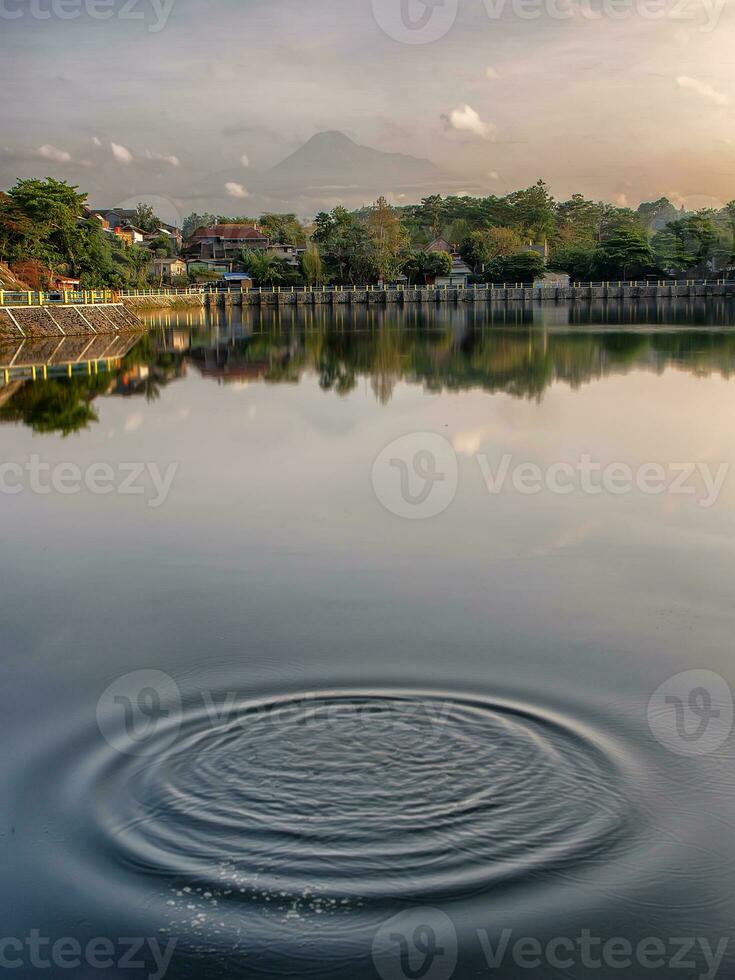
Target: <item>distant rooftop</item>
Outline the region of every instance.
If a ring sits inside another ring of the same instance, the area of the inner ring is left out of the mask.
[[[267,237],[253,225],[225,224],[208,227],[203,227],[196,230],[192,235],[192,239],[211,238],[219,238],[233,240],[247,240],[258,239],[262,240]]]

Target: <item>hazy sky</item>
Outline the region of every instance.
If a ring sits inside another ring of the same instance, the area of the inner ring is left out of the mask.
[[[428,0],[317,0],[0,0],[0,188],[25,175],[65,177],[89,191],[92,204],[110,206],[153,196],[170,218],[197,209],[249,214],[272,204],[264,172],[318,131],[337,129],[368,146],[427,158],[464,181],[472,192],[503,193],[545,177],[558,199],[577,191],[630,205],[665,194],[694,207],[735,199],[735,0]],[[294,187],[288,202],[305,214],[337,201],[339,192],[311,200]]]

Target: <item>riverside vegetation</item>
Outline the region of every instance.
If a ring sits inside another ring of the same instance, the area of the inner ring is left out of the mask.
[[[392,207],[383,196],[374,205],[352,212],[342,207],[317,214],[311,223],[303,223],[293,214],[262,214],[258,218],[191,214],[184,222],[184,239],[198,228],[222,222],[256,224],[270,240],[299,246],[302,252],[297,266],[269,253],[242,251],[239,266],[251,274],[255,285],[364,284],[405,278],[415,284],[449,274],[452,261],[446,251],[430,249],[441,238],[474,270],[470,282],[530,282],[548,269],[569,274],[575,280],[716,275],[735,265],[735,200],[721,208],[688,212],[677,208],[666,198],[641,204],[636,211],[576,195],[557,203],[542,180],[530,187],[504,196],[466,197],[431,195],[415,205]],[[144,245],[126,245],[105,231],[87,206],[87,195],[62,180],[19,179],[7,193],[0,193],[0,259],[33,288],[44,288],[54,273],[79,278],[82,288],[136,288],[151,285],[150,262],[155,255],[173,255],[171,239],[153,237]],[[140,204],[135,224],[153,232],[160,222],[150,207]]]

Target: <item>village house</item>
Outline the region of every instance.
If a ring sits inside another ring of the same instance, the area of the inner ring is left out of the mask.
[[[173,280],[186,277],[187,273],[187,265],[185,261],[177,257],[166,257],[156,256],[152,258],[148,268],[149,278],[164,283],[171,283]]]
[[[128,246],[136,244],[143,244],[145,239],[145,231],[132,225],[127,224],[113,227],[113,234]]]
[[[293,267],[298,269],[300,256],[304,254],[306,250],[305,247],[277,242],[269,244],[265,250],[270,255],[283,260]]]
[[[88,216],[97,218],[105,231],[112,233],[117,228],[135,227],[137,213],[136,209],[101,209],[88,211]],[[162,236],[170,238],[177,249],[181,248],[182,238],[180,228],[161,221],[158,227],[154,232],[141,232],[146,240],[158,238]]]
[[[184,254],[187,259],[202,263],[216,262],[219,266],[228,265],[227,271],[232,271],[233,264],[241,261],[243,250],[265,251],[271,245],[268,237],[254,225],[246,224],[222,224],[206,228],[200,228],[193,232],[184,247]]]
[[[467,285],[468,279],[472,274],[472,270],[453,247],[444,239],[440,237],[435,239],[424,247],[423,251],[427,253],[434,252],[444,252],[450,256],[452,263],[452,268],[449,276],[437,276],[435,284],[440,287],[447,285],[463,287]]]

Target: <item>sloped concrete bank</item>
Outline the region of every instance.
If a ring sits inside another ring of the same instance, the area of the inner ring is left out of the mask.
[[[35,307],[0,307],[0,337],[16,339],[33,338],[60,338],[66,336],[103,335],[146,330],[145,325],[135,314],[121,304],[99,304],[86,306],[62,305]]]

